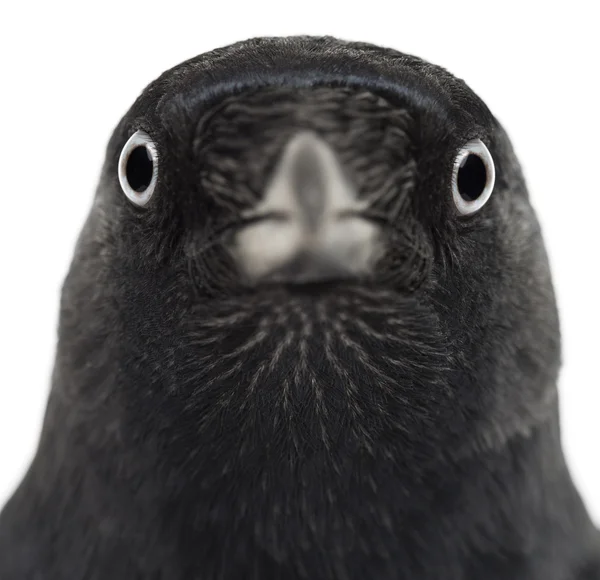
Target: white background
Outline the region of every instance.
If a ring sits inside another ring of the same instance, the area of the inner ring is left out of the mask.
[[[525,169],[533,199],[543,225],[552,262],[562,315],[565,362],[560,383],[564,444],[573,475],[596,521],[600,524],[600,338],[599,256],[600,216],[600,94],[597,83],[600,51],[593,1],[567,2],[559,12],[551,2],[470,2],[466,1],[381,3],[363,0],[339,3],[296,1],[273,3],[250,1],[241,6],[231,2],[60,2],[47,2],[3,2],[0,20],[0,505],[20,480],[35,449],[46,400],[54,349],[60,284],[68,266],[76,237],[89,208],[107,141],[114,126],[145,85],[164,70],[196,54],[227,43],[257,35],[326,34],[384,44],[443,65],[470,84],[508,129]]]

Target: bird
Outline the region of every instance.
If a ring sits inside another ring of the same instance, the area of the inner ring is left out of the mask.
[[[559,319],[546,250],[518,159],[503,127],[467,84],[440,67],[389,48],[326,37],[299,36],[250,39],[200,55],[165,72],[142,92],[111,136],[92,209],[80,235],[62,293],[56,362],[39,446],[29,470],[0,515],[0,577],[4,580],[155,580],[537,580],[600,580],[600,537],[571,478],[561,446],[557,386],[561,355]]]

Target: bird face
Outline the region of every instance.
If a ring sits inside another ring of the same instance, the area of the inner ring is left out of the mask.
[[[110,390],[126,436],[135,439],[142,431],[177,469],[207,485],[226,486],[243,472],[257,482],[267,473],[310,478],[347,477],[358,486],[372,485],[385,470],[404,482],[415,481],[455,455],[467,455],[499,445],[514,432],[523,432],[549,408],[559,357],[554,299],[541,238],[519,168],[506,135],[481,101],[461,82],[439,68],[402,55],[390,61],[395,76],[342,74],[323,55],[338,78],[304,70],[267,79],[256,60],[247,61],[262,82],[233,82],[226,68],[213,70],[209,89],[192,63],[166,73],[146,91],[117,128],[110,144],[98,195],[65,290],[63,323],[86,344],[103,343],[114,368],[91,398]],[[370,48],[349,45],[345,49],[367,59]],[[84,311],[98,322],[85,330],[79,325]],[[361,465],[369,467],[370,480],[354,477]],[[355,58],[342,54],[343,67]],[[229,61],[239,71],[245,64]]]

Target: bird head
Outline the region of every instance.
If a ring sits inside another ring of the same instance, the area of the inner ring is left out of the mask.
[[[503,445],[513,435],[526,432],[553,409],[559,349],[554,297],[541,236],[520,169],[505,132],[478,97],[464,83],[438,67],[393,51],[330,39],[253,40],[195,58],[167,72],[147,88],[114,131],[91,216],[86,224],[65,289],[61,333],[61,367],[86,410],[111,405],[121,438],[142,449],[153,466],[166,463],[202,488],[271,485],[272,481],[321,483],[335,474],[361,488],[381,484],[389,473],[407,486],[455,460]],[[102,351],[101,362],[85,365],[89,351]]]

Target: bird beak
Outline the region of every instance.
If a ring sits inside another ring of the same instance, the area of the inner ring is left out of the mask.
[[[296,135],[288,142],[268,184],[264,197],[259,204],[245,215],[249,223],[235,234],[233,253],[241,269],[253,282],[272,281],[302,283],[361,277],[370,273],[377,253],[379,226],[362,216],[368,205],[359,200],[355,188],[346,175],[335,153],[324,140],[311,132],[303,132]]]

